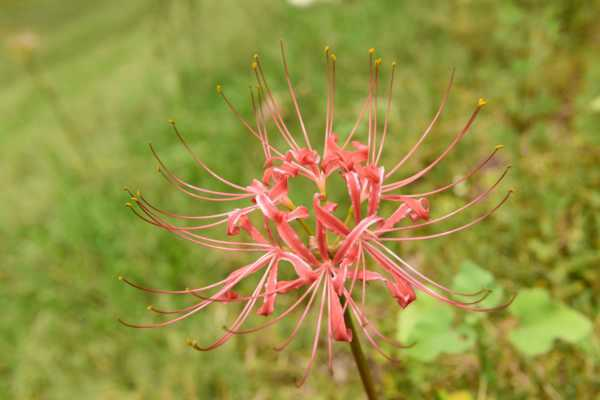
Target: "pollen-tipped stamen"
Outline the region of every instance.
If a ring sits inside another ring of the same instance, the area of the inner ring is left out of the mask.
[[[423,133],[419,139],[415,144],[403,158],[393,167],[389,171],[385,176],[386,180],[399,169],[416,151],[420,146],[425,139],[429,134],[443,112],[453,83],[455,70],[453,69],[450,76],[449,82],[443,96],[437,111],[432,120]]]
[[[378,164],[382,154],[385,141],[387,135],[389,118],[390,118],[392,99],[394,80],[396,65],[394,61],[391,66],[391,74],[389,86],[388,91],[387,102],[383,128],[381,140],[375,161],[375,164]]]
[[[474,122],[482,107],[482,105],[478,104],[467,122],[461,131],[457,134],[453,140],[439,156],[427,166],[420,171],[409,177],[393,183],[384,186],[384,191],[396,189],[407,185],[419,179],[426,174],[447,156],[447,155],[468,132]],[[389,172],[388,174],[385,176],[389,176]]]

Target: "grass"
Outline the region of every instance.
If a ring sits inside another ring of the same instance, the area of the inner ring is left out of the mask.
[[[336,374],[330,378],[322,358],[307,384],[299,391],[293,384],[307,361],[311,331],[307,328],[287,352],[277,353],[270,349],[286,337],[293,320],[259,335],[242,336],[210,354],[192,352],[184,343],[189,336],[207,344],[235,314],[232,307],[217,307],[179,325],[156,331],[129,330],[116,323],[117,316],[146,321],[145,305],[172,306],[173,300],[145,296],[121,284],[115,277],[122,274],[150,286],[183,287],[213,281],[242,260],[204,251],[138,222],[125,208],[123,186],[139,187],[151,198],[173,210],[199,214],[207,207],[178,196],[157,174],[146,144],[151,141],[174,170],[196,182],[207,183],[170,132],[166,119],[174,117],[196,150],[229,178],[247,183],[257,171],[258,147],[231,116],[213,90],[218,81],[244,114],[251,112],[246,93],[251,79],[250,56],[258,50],[282,100],[285,88],[278,59],[278,38],[287,40],[291,66],[312,135],[322,130],[324,118],[324,81],[321,49],[326,43],[336,49],[339,71],[338,130],[349,129],[366,89],[367,48],[375,46],[386,62],[398,61],[398,81],[390,140],[385,156],[390,162],[409,147],[432,116],[452,66],[457,69],[457,80],[444,119],[410,168],[418,168],[440,152],[481,96],[491,102],[462,146],[420,187],[427,189],[461,174],[497,144],[506,145],[501,160],[514,165],[507,185],[517,188],[517,197],[491,220],[455,238],[403,246],[399,251],[441,282],[449,282],[463,260],[471,259],[491,271],[506,291],[539,286],[592,320],[597,328],[581,345],[558,342],[550,352],[533,358],[522,355],[507,342],[508,331],[517,323],[507,312],[485,318],[480,352],[443,355],[431,364],[403,358],[404,364],[394,368],[372,353],[377,379],[387,398],[446,398],[463,390],[478,398],[592,398],[600,389],[599,372],[598,313],[600,226],[600,160],[599,66],[597,6],[583,2],[421,3],[324,1],[302,9],[283,2],[163,2],[110,0],[93,5],[70,1],[8,1],[0,14],[1,38],[8,45],[16,33],[30,31],[39,35],[40,45],[34,54],[37,69],[30,73],[6,45],[0,62],[0,146],[2,150],[0,230],[1,270],[0,397],[21,399],[110,398],[220,398],[355,398],[360,386],[348,349],[337,345]],[[394,334],[398,308],[375,292],[373,312],[385,331]],[[441,196],[433,209],[448,211],[464,201],[460,196]],[[494,179],[498,164],[465,189],[468,194]]]

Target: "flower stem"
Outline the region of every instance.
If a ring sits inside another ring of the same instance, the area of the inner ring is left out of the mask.
[[[352,340],[350,343],[351,348],[354,359],[359,371],[364,390],[369,400],[376,400],[377,397],[371,373],[366,359],[362,350],[358,335],[353,323],[349,308],[349,306],[345,312],[344,317],[346,324],[352,332]]]

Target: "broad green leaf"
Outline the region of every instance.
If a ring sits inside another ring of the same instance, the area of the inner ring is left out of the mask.
[[[463,352],[472,347],[475,339],[475,332],[468,326],[456,328],[452,326],[455,312],[451,306],[443,304],[428,296],[422,295],[410,306],[401,312],[398,321],[398,339],[407,344],[415,343],[413,347],[405,350],[405,354],[413,358],[423,361],[432,361],[442,353],[454,354]]]
[[[459,291],[471,291],[478,290],[482,288],[490,288],[494,283],[494,278],[491,273],[481,268],[476,264],[471,261],[464,261],[461,265],[459,270],[453,281],[453,287]]]
[[[482,289],[489,289],[493,292],[479,305],[485,307],[490,307],[500,304],[503,300],[503,290],[497,286],[491,273],[483,269],[476,264],[470,261],[464,261],[461,265],[459,270],[453,281],[453,289],[457,291],[466,292],[475,292]],[[465,318],[466,322],[470,323],[474,323],[485,317],[485,313],[468,313]]]
[[[536,288],[522,291],[510,308],[511,313],[519,319],[519,326],[511,332],[509,337],[512,344],[520,351],[529,356],[543,354],[551,349],[555,340],[560,339],[573,343],[577,342],[583,339],[591,332],[592,324],[585,316],[561,303],[552,300],[545,289]]]

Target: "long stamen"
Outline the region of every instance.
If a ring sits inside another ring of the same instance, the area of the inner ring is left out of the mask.
[[[504,179],[511,167],[509,164],[505,169],[501,175],[492,186],[491,186],[486,190],[480,193],[470,201],[457,209],[449,213],[439,217],[422,223],[376,231],[378,234],[382,234],[390,232],[395,232],[399,231],[415,229],[434,224],[440,222],[449,218],[480,202],[486,198],[500,183]]]
[[[322,272],[318,279],[318,283],[314,290],[306,306],[301,315],[298,319],[290,335],[281,345],[274,347],[275,351],[281,351],[287,347],[295,337],[307,315],[310,310],[322,281],[324,274]]]
[[[147,222],[160,227],[173,233],[182,238],[205,247],[220,249],[228,251],[240,251],[244,252],[259,251],[264,251],[273,247],[271,245],[256,243],[249,243],[230,241],[217,240],[201,235],[179,230],[172,225],[158,217],[145,207],[141,202],[137,202],[137,204],[151,220],[149,220],[138,214],[132,206],[128,205],[134,213]],[[232,246],[243,246],[241,247],[230,247]]]
[[[297,99],[296,93],[292,85],[287,63],[284,43],[281,39],[280,44],[282,62],[284,67],[284,71],[291,99],[295,109],[306,144],[308,148],[312,150],[312,149],[307,131],[305,127],[303,119]]]
[[[229,277],[224,279],[220,281],[204,287],[191,289],[179,290],[165,290],[161,289],[151,288],[144,287],[138,284],[133,282],[122,276],[119,276],[118,279],[123,282],[137,289],[148,292],[152,293],[163,294],[190,294],[203,291],[212,289],[221,285],[229,281],[230,279]],[[251,263],[247,265],[252,265]]]
[[[432,120],[423,133],[418,141],[404,157],[386,174],[385,178],[388,178],[400,168],[414,153],[429,134],[444,110],[453,82],[454,78],[454,68],[451,73],[450,79],[447,87],[443,95],[442,100],[439,106],[437,111]]]
[[[366,258],[364,252],[361,252],[361,262],[363,277],[365,277],[365,280],[364,278],[362,284],[361,301],[362,307],[366,306],[365,305],[366,295]]]
[[[165,321],[161,323],[153,324],[134,324],[128,323],[120,319],[118,321],[127,326],[137,328],[155,328],[167,326],[187,318],[203,309],[209,305],[213,303],[209,301],[202,301],[204,302],[198,303],[197,307],[189,311],[188,312],[170,320]],[[248,271],[246,271],[238,277],[232,282],[228,283],[225,287],[220,290],[221,293],[225,293],[228,289],[229,290],[242,279],[252,271],[250,268]],[[261,257],[262,262],[258,264],[254,263],[259,267],[265,262],[264,257]]]
[[[363,118],[369,104],[369,99],[367,98],[363,103],[360,110],[359,115],[352,129],[345,140],[341,148],[344,150],[350,142],[358,128]]]
[[[232,333],[237,334],[244,334],[253,333],[261,330],[273,325],[281,320],[291,313],[295,309],[305,300],[307,296],[317,290],[317,286],[321,281],[317,280],[311,284],[311,285],[294,303],[279,315],[275,317],[269,321],[259,326],[242,330],[231,331]]]
[[[483,99],[479,99],[478,103],[474,111],[464,127],[455,137],[453,141],[448,146],[434,161],[417,173],[410,177],[388,185],[386,185],[385,189],[396,189],[412,183],[426,174],[441,161],[447,156],[447,155],[467,133],[474,122],[482,107],[488,103]],[[389,172],[388,174],[385,176],[389,176]]]
[[[174,132],[179,139],[182,143],[188,152],[196,162],[199,165],[212,176],[220,181],[225,184],[240,190],[245,191],[245,188],[241,186],[231,182],[220,176],[211,170],[203,161],[199,159],[196,155],[191,149],[179,131],[174,120],[171,120],[170,123],[172,127]]]
[[[232,330],[238,329],[243,324],[250,314],[251,311],[259,297],[257,296],[260,292],[265,284],[268,275],[273,266],[273,264],[276,258],[273,258],[269,264],[252,295],[252,299],[248,301],[232,325]],[[228,341],[234,334],[230,332],[226,332],[223,336],[208,346],[204,347],[199,346],[196,342],[191,343],[191,345],[195,350],[202,351],[209,351],[218,347],[219,347]]]
[[[263,139],[243,116],[239,112],[234,106],[225,94],[223,88],[221,84],[216,84],[216,90],[217,94],[221,96],[230,110],[249,132],[256,137],[259,141],[263,142]]]
[[[380,240],[385,241],[406,241],[425,240],[437,238],[445,236],[467,229],[472,226],[480,222],[489,216],[493,213],[505,203],[513,192],[513,190],[509,190],[509,191],[501,201],[501,202],[492,209],[480,216],[474,220],[464,225],[451,229],[447,231],[429,235],[412,237],[381,238]]]
[[[328,286],[326,283],[323,288],[323,292],[321,300],[320,310],[318,315],[316,327],[315,332],[315,336],[313,342],[311,354],[308,364],[306,368],[305,373],[301,380],[295,384],[299,387],[303,385],[308,377],[313,364],[316,358],[316,354],[318,347],[318,343],[320,335],[321,325],[323,317],[324,311],[325,298],[327,291]]]
[[[392,96],[396,64],[397,63],[393,62],[391,68],[391,74],[388,92],[388,96],[386,110],[382,135],[381,141],[375,162],[375,164],[379,164],[379,162],[384,146],[388,128],[388,124],[391,111]]]
[[[330,57],[331,61],[331,79],[330,83],[331,87],[331,97],[330,104],[331,102],[330,110],[328,126],[328,130],[329,134],[333,134],[333,127],[335,111],[335,104],[336,82],[336,62],[337,58],[336,55],[332,53]]]
[[[452,290],[432,280],[423,274],[400,257],[380,242],[374,242],[378,247],[379,250],[383,250],[389,255],[399,262],[413,275],[425,282],[449,294],[458,296],[467,297],[483,296],[483,298],[487,297],[491,291],[491,290],[484,288],[475,292],[461,292]]]
[[[355,301],[351,299],[352,307],[355,309],[359,316],[359,321],[363,321],[362,325],[367,329],[370,327],[375,335],[388,343],[393,346],[400,349],[404,349],[409,348],[414,346],[414,344],[406,345],[401,343],[396,340],[381,333],[375,326],[367,317],[365,313],[361,308]]]
[[[376,154],[377,150],[377,143],[378,115],[378,90],[379,78],[380,66],[382,62],[382,58],[377,58],[375,61],[375,69],[373,87],[373,141],[370,150],[372,150],[372,154],[370,154],[370,159],[372,163],[375,163]]]
[[[226,212],[215,214],[201,216],[185,215],[175,213],[164,210],[159,208],[151,203],[140,193],[139,199],[144,202],[146,206],[147,206],[155,211],[167,216],[173,218],[185,220],[201,220],[214,219],[229,216],[230,212]],[[244,211],[249,211],[257,208],[257,206],[250,206],[242,209]],[[129,192],[132,196],[134,195],[130,192]]]
[[[260,138],[261,144],[265,158],[266,160],[271,158],[266,131],[266,129],[262,129],[262,120],[259,116],[258,110],[254,94],[254,90],[252,86],[250,86],[250,93],[251,105],[255,118],[258,134]]]
[[[432,297],[438,300],[462,309],[479,312],[487,312],[500,310],[509,306],[517,295],[513,295],[506,303],[493,307],[475,307],[472,305],[477,303],[483,299],[481,299],[473,303],[466,303],[449,298],[436,292],[417,280],[414,279],[408,275],[393,262],[382,253],[370,246],[366,246],[370,255],[378,264],[391,273],[398,273],[398,275],[409,282],[417,288]]]
[[[373,105],[372,107],[373,99],[373,74],[374,76],[373,67],[373,56],[375,52],[375,48],[369,48],[369,74],[368,97],[368,140],[367,142],[369,159],[370,162],[371,149],[374,141],[373,136]]]
[[[478,164],[471,170],[465,175],[461,177],[455,181],[436,189],[426,192],[414,194],[408,194],[399,196],[393,195],[384,195],[381,197],[385,200],[390,200],[394,201],[398,200],[402,197],[426,197],[435,194],[443,192],[456,186],[467,180],[485,167],[494,157],[497,152],[505,146],[501,145],[497,145],[492,153]]]
[[[331,298],[333,290],[331,286],[331,280],[330,273],[327,273],[326,281],[327,291],[327,340],[328,362],[328,369],[333,376],[333,344],[332,321],[332,306],[331,304],[332,300]]]
[[[297,143],[289,131],[281,115],[280,108],[267,83],[258,55],[256,53],[253,58],[252,68],[255,72],[256,78],[260,86],[264,87],[266,98],[270,103],[270,111],[273,120],[281,134],[292,149],[298,149],[299,147]]]
[[[326,110],[325,125],[324,146],[323,155],[325,156],[328,152],[328,137],[330,133],[329,130],[329,123],[331,112],[331,86],[330,82],[331,80],[329,64],[330,64],[330,47],[326,45],[324,49],[325,61],[325,66],[326,88]]]
[[[358,274],[355,272],[353,277],[351,283],[349,290],[344,292],[345,294],[345,301],[342,308],[342,313],[345,313],[353,292],[354,290],[355,284],[358,279]],[[359,249],[358,253],[360,258],[364,257],[362,244],[359,244]],[[366,278],[362,280],[366,282]],[[355,266],[355,269],[357,269],[357,266]]]
[[[215,191],[203,188],[187,183],[172,173],[159,156],[153,145],[149,143],[149,147],[154,157],[159,164],[157,171],[168,181],[177,187],[181,188],[186,187],[199,192],[225,197],[224,201],[228,201],[228,198],[238,198],[241,196],[249,196],[245,193],[235,193]],[[187,191],[185,192],[196,198],[211,201],[221,201],[221,199],[191,194],[191,192]]]
[[[368,342],[371,344],[376,351],[389,361],[396,364],[400,364],[400,361],[384,352],[380,345],[376,342],[368,331],[366,325],[359,323],[359,325]],[[351,305],[351,309],[357,320],[361,321],[361,315],[355,306]]]

